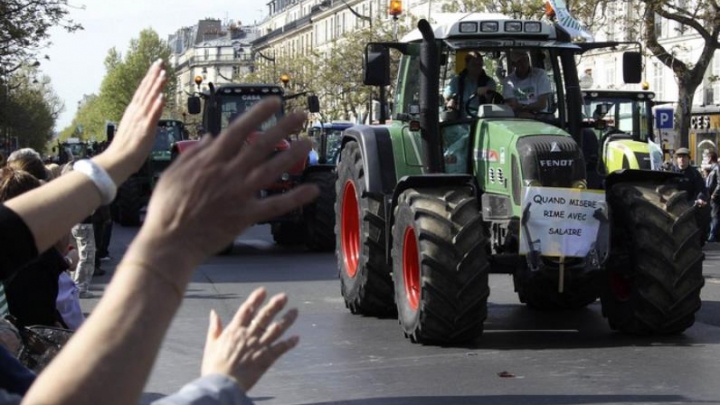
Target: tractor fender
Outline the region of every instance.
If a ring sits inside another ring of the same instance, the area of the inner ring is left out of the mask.
[[[605,180],[605,190],[611,190],[614,184],[625,182],[643,182],[664,183],[666,180],[674,178],[682,178],[685,176],[680,173],[658,171],[629,169],[621,169],[623,170],[618,170],[609,174]]]
[[[171,159],[174,160],[181,154],[185,153],[188,150],[196,145],[200,141],[196,140],[182,140],[184,141],[179,141],[173,144],[171,150]]]
[[[393,149],[388,128],[384,127],[363,125],[357,125],[343,130],[342,148],[347,142],[354,141],[358,143],[363,159],[366,187],[367,192],[373,194],[391,194],[396,184]]]
[[[386,260],[391,264],[392,236],[392,227],[394,223],[394,207],[397,206],[400,195],[406,190],[412,188],[438,188],[450,186],[470,186],[474,195],[479,199],[478,190],[474,177],[470,175],[460,174],[441,174],[431,174],[407,176],[402,177],[398,182],[392,194],[391,200],[386,202],[385,240],[386,242],[385,250],[386,254]]]

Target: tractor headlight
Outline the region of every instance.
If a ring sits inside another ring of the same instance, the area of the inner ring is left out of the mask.
[[[281,178],[282,181],[288,181],[290,178],[290,174],[288,173],[283,173],[280,178]]]
[[[586,180],[582,179],[584,180],[577,180],[572,183],[572,188],[581,189],[587,189],[587,184]]]

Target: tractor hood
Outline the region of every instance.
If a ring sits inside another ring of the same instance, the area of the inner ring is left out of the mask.
[[[650,143],[637,141],[630,139],[609,139],[605,144],[604,164],[608,173],[623,169],[659,170],[662,164],[662,151],[657,147],[653,147]]]

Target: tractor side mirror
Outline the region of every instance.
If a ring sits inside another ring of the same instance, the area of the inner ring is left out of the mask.
[[[307,97],[307,103],[308,109],[310,113],[317,113],[320,111],[319,98],[315,95],[311,95]]]
[[[623,79],[625,83],[640,83],[642,78],[642,56],[640,52],[624,52],[623,55]]]
[[[193,115],[197,114],[201,112],[201,104],[200,97],[194,96],[190,96],[187,101],[188,113]]]
[[[380,86],[386,86],[390,85],[390,60],[389,49],[383,45],[373,43],[369,43],[366,47],[363,62],[363,82],[365,85]]]

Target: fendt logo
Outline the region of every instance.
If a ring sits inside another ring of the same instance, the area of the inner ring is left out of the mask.
[[[539,160],[540,166],[543,167],[571,167],[573,163],[573,159],[554,159],[552,160]]]

